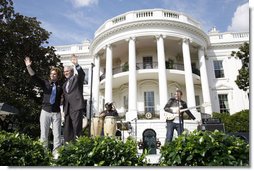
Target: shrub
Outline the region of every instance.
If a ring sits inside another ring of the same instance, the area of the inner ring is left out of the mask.
[[[30,137],[24,134],[14,133],[8,133],[4,131],[3,131],[1,132],[0,133],[0,165],[5,166],[46,166],[50,165],[52,156],[50,152],[46,150],[45,149],[39,141],[32,140]]]
[[[227,132],[249,132],[249,110],[245,110],[238,112],[230,116],[230,121],[227,126]]]
[[[163,166],[249,166],[249,144],[239,138],[225,134],[225,133],[217,131],[212,132],[206,131],[205,132],[199,131],[194,131],[188,135],[185,131],[183,134],[171,142],[166,144],[161,148],[161,152],[160,165]]]
[[[245,110],[238,112],[232,115],[230,115],[226,113],[213,113],[213,118],[218,118],[224,123],[226,132],[249,132],[249,110]]]
[[[82,136],[84,137],[79,137],[76,141],[66,144],[59,149],[60,157],[56,161],[56,165],[63,166],[132,166],[143,165],[144,156],[137,156],[137,143],[131,139],[127,139],[126,143],[116,138],[104,137],[100,137],[92,138],[86,137]]]

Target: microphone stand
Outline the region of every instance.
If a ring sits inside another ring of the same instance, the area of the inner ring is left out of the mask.
[[[183,120],[182,122],[183,117],[182,119],[183,115],[181,118],[180,107],[180,101],[179,100],[177,101],[179,112],[178,110],[179,118],[180,132],[181,135],[183,131]]]
[[[89,118],[88,122],[89,120],[88,133],[88,137],[91,137],[91,126],[92,112],[92,94],[93,80],[93,67],[95,66],[92,62],[91,64],[91,81],[90,85],[91,83],[90,88],[90,92],[89,107]]]

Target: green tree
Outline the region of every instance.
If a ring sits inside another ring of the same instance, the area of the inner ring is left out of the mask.
[[[16,125],[18,131],[29,134],[31,136],[35,137],[39,135],[39,118],[42,99],[42,92],[40,88],[35,86],[31,81],[29,74],[27,73],[24,61],[25,56],[29,56],[33,62],[33,68],[39,77],[44,78],[48,78],[50,67],[61,65],[59,57],[55,53],[54,47],[47,46],[50,33],[48,32],[40,26],[41,23],[34,17],[30,17],[24,16],[18,13],[15,13],[12,0],[1,0],[0,3],[0,67],[1,70],[0,75],[0,102],[8,103],[10,105],[14,106],[19,109],[19,114],[17,118],[18,119]]]
[[[245,91],[247,91],[249,88],[249,43],[245,42],[239,49],[241,51],[232,51],[231,56],[234,56],[239,58],[242,62],[242,67],[239,71],[239,75],[237,77],[236,81],[235,81],[239,88]]]

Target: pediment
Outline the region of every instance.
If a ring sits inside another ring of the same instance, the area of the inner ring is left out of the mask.
[[[215,85],[217,86],[212,89],[221,90],[228,90],[232,89],[232,86],[230,86],[226,84],[218,84],[220,85]]]

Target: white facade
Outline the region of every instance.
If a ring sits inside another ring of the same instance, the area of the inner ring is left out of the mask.
[[[161,9],[150,9],[148,10],[132,11],[118,16],[108,20],[95,32],[95,36],[92,42],[84,42],[83,44],[62,46],[56,46],[56,53],[61,56],[61,60],[65,66],[70,64],[69,58],[72,54],[76,54],[79,58],[80,65],[88,71],[88,84],[84,84],[84,98],[90,101],[91,75],[91,63],[94,63],[92,85],[92,115],[98,115],[103,109],[104,104],[108,102],[113,102],[116,108],[125,121],[130,121],[134,129],[132,133],[136,136],[138,140],[142,139],[142,135],[146,129],[153,129],[156,133],[156,137],[164,144],[166,132],[166,124],[163,115],[163,109],[167,101],[174,93],[177,88],[183,90],[183,98],[190,107],[205,103],[209,103],[212,105],[201,108],[201,112],[210,114],[224,110],[228,111],[231,114],[245,109],[249,109],[249,104],[248,93],[239,89],[235,83],[236,77],[241,66],[241,61],[231,56],[231,51],[238,51],[240,46],[245,42],[249,42],[249,33],[218,33],[215,28],[207,34],[201,28],[199,23],[187,15],[178,12]],[[185,128],[191,131],[197,128],[197,123],[191,120],[185,120]],[[191,109],[196,118],[201,119],[201,114],[197,109]],[[153,119],[144,119],[146,113],[152,113]],[[215,68],[218,69],[217,73],[220,78],[216,78],[215,73]],[[223,109],[220,102],[225,105]],[[88,113],[90,108],[88,104]]]

